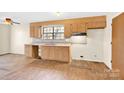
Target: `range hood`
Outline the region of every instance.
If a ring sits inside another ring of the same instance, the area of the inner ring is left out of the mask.
[[[74,44],[86,44],[87,42],[87,33],[73,33],[71,39],[71,43]]]

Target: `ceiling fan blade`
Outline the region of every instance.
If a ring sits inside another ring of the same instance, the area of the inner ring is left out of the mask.
[[[22,23],[12,21],[12,23],[16,24],[20,24]]]
[[[12,25],[15,24],[21,24],[21,23],[13,21],[11,18],[6,18],[4,19],[0,19],[0,23]]]

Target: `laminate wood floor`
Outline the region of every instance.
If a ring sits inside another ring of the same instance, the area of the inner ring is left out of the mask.
[[[9,55],[0,56],[0,79],[3,80],[94,80],[115,79],[119,79],[114,77],[109,77],[109,69],[102,63],[91,62],[83,61],[74,61],[71,63],[70,64],[66,63],[59,62],[55,61],[44,61],[39,59],[35,59],[24,57],[26,56],[21,55],[7,54]]]

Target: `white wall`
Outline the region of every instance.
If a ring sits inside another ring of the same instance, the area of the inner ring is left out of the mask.
[[[103,50],[104,36],[104,29],[98,29],[94,30],[88,30],[87,35],[88,33],[87,40],[87,44],[73,44],[72,47],[72,57],[73,59],[82,60],[95,61],[100,62],[104,62],[103,57]],[[83,58],[79,57],[82,56],[83,56]]]
[[[11,26],[11,53],[20,54],[24,54],[24,44],[29,43],[30,42],[29,33],[29,24],[22,24],[20,25],[15,25]]]
[[[0,55],[3,54],[9,53],[10,51],[9,52],[10,48],[10,32],[11,30],[9,25],[6,25],[0,24]]]

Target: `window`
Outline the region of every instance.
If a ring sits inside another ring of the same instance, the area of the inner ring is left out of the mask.
[[[45,26],[47,27],[43,27],[43,39],[49,40],[54,39],[64,39],[64,26]]]

